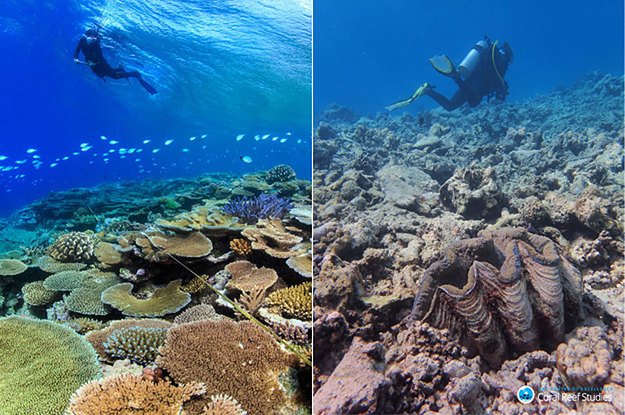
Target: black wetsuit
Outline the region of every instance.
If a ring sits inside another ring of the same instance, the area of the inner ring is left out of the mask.
[[[431,89],[426,90],[424,93],[432,98],[440,105],[447,110],[451,111],[459,107],[466,102],[471,107],[477,106],[481,101],[484,96],[494,96],[504,101],[507,94],[507,84],[499,78],[493,65],[492,52],[493,45],[489,43],[489,49],[482,51],[478,65],[470,76],[466,80],[462,80],[458,74],[453,78],[459,87],[458,91],[449,99]],[[510,62],[509,59],[495,50],[495,63],[497,66],[497,70],[503,79]]]
[[[79,54],[82,50],[86,63],[93,63],[96,65],[90,65],[93,72],[100,77],[104,77],[107,76],[114,79],[133,77],[140,77],[140,74],[136,71],[129,72],[120,67],[115,69],[110,66],[104,57],[100,45],[99,40],[96,40],[91,43],[88,43],[86,38],[82,37],[79,42],[74,53],[74,59],[78,59]]]

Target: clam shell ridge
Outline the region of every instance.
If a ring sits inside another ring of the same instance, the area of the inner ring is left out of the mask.
[[[512,354],[522,353],[543,348],[552,349],[563,340],[565,331],[575,325],[581,312],[582,284],[581,274],[562,253],[554,242],[548,238],[530,233],[523,229],[505,228],[479,232],[477,238],[458,241],[448,246],[443,259],[433,264],[425,271],[413,308],[413,318],[425,321],[438,328],[447,328],[458,335],[463,342],[478,353],[493,367],[497,367]]]

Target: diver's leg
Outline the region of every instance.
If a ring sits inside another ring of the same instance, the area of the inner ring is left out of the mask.
[[[466,101],[466,97],[462,89],[458,90],[451,99],[448,99],[444,96],[436,92],[431,88],[428,88],[424,93],[432,98],[440,105],[448,111],[452,111],[459,107]]]

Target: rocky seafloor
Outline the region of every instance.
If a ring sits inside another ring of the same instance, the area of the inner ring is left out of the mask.
[[[156,180],[130,183],[114,183],[53,193],[0,220],[0,316],[0,412],[7,415],[180,414],[227,415],[302,414],[311,413],[312,272],[311,181],[298,180],[289,165],[278,165],[270,170],[247,175],[211,174],[193,179]]]
[[[521,103],[483,104],[472,110],[448,112],[437,110],[412,115],[363,117],[346,108],[331,105],[321,116],[314,137],[314,340],[314,412],[321,414],[464,414],[585,413],[618,414],[625,412],[623,341],[623,246],[623,78],[592,72],[575,84]],[[526,384],[542,396],[525,405],[518,400],[517,391]]]

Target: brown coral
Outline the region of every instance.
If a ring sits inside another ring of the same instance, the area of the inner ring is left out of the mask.
[[[115,245],[107,242],[99,242],[95,247],[94,254],[97,260],[102,264],[106,266],[110,266],[119,265],[122,260],[121,254],[115,249]]]
[[[122,414],[129,415],[133,414],[154,415],[177,415],[181,413],[183,404],[194,396],[203,394],[206,390],[203,384],[194,382],[178,386],[165,382],[156,383],[149,380],[144,380],[141,376],[132,374],[114,376],[87,383],[71,396],[70,407],[66,410],[68,415],[111,415]]]
[[[208,280],[209,276],[203,275],[202,278],[195,276],[188,282],[186,284],[182,285],[180,289],[185,292],[193,294],[199,292],[208,288],[206,284],[205,280]]]
[[[73,329],[78,333],[84,335],[89,332],[102,329],[106,327],[108,323],[93,319],[84,317],[75,318],[64,322],[62,324]]]
[[[191,307],[190,307],[179,315],[174,319],[174,324],[178,325],[197,321],[206,320],[220,320],[224,317],[220,314],[218,314],[212,306],[207,304],[201,304]]]
[[[60,236],[48,249],[46,254],[61,262],[74,262],[89,261],[92,257],[94,253],[94,247],[93,242],[88,234],[81,232],[71,232]]]
[[[265,219],[259,221],[256,228],[248,228],[242,231],[242,235],[252,242],[252,248],[255,250],[260,250],[275,258],[288,258],[304,254],[306,250],[300,249],[297,245],[302,241],[302,237],[290,232],[300,232],[296,229],[286,228],[279,219]]]
[[[230,241],[230,249],[238,255],[243,256],[249,256],[252,252],[252,247],[250,242],[244,239],[238,238]]]
[[[102,293],[101,298],[102,302],[110,305],[119,310],[125,315],[135,317],[158,317],[177,312],[187,305],[191,299],[190,294],[180,290],[181,280],[176,280],[168,283],[165,287],[157,288],[151,296],[147,299],[139,299],[131,294],[133,287],[132,283],[123,283],[115,285],[109,288]]]
[[[416,318],[425,320],[437,327],[446,327],[457,333],[468,343],[474,344],[482,356],[493,366],[499,366],[508,355],[509,348],[521,353],[538,349],[542,346],[555,347],[563,338],[566,324],[573,327],[580,311],[582,287],[581,274],[567,259],[550,239],[529,233],[521,229],[505,228],[500,230],[480,232],[478,237],[453,243],[445,250],[445,259],[432,264],[425,272],[413,308],[413,313]]]
[[[305,254],[287,259],[286,264],[300,275],[306,278],[312,278],[313,274],[312,267],[312,254],[309,252],[305,253]]]
[[[259,269],[253,264],[248,261],[237,261],[226,265],[225,270],[231,274],[231,278],[228,283],[229,288],[250,292],[257,287],[267,290],[273,287],[283,284],[274,269],[263,267]]]
[[[160,350],[161,356],[157,358],[157,365],[167,370],[175,381],[185,383],[196,381],[205,382],[208,390],[225,393],[235,398],[250,415],[274,414],[278,413],[286,398],[277,381],[278,375],[287,369],[294,360],[293,356],[283,352],[271,336],[251,322],[236,323],[230,320],[203,321],[177,326],[170,329],[166,344]],[[193,402],[185,407],[191,413],[199,412],[208,402],[204,399],[199,402]],[[189,356],[194,356],[193,362],[189,362]]]
[[[291,318],[296,318],[305,321],[310,321],[312,318],[312,283],[308,281],[299,285],[282,289],[270,294],[265,302],[269,305],[277,307],[281,312],[284,317]]]

